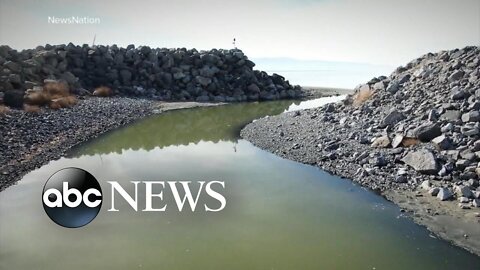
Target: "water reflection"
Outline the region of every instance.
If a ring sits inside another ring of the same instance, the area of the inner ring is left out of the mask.
[[[197,108],[185,110],[168,112],[148,118],[124,128],[119,129],[114,132],[105,134],[96,140],[98,143],[94,144],[90,143],[74,150],[74,156],[113,153],[120,153],[124,150],[130,149],[133,150],[150,150],[156,147],[162,148],[171,145],[186,145],[203,141],[217,142],[222,141],[227,141],[232,142],[232,149],[235,150],[235,144],[239,137],[240,130],[248,123],[255,119],[269,115],[275,115],[284,112],[287,108],[293,104],[300,104],[300,101],[275,101],[260,105],[257,103],[243,103],[207,108]]]

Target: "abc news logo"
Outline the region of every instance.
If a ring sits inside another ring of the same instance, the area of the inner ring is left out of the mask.
[[[64,227],[71,228],[76,228],[84,226],[91,222],[97,216],[101,209],[103,196],[101,186],[94,176],[82,169],[72,167],[63,169],[52,175],[47,181],[43,189],[42,200],[43,206],[46,213],[52,221]],[[167,203],[160,206],[153,206],[153,197],[163,201],[164,195],[164,191],[167,185],[171,193],[177,206],[178,211],[182,211],[185,205],[189,204],[191,211],[196,211],[201,192],[204,190],[209,197],[219,202],[220,206],[216,208],[204,204],[204,211],[209,212],[217,212],[223,210],[226,205],[226,199],[222,194],[214,190],[213,186],[225,189],[225,183],[220,181],[212,181],[208,182],[202,181],[197,182],[200,186],[195,197],[190,189],[190,181],[130,181],[134,189],[134,193],[132,197],[117,181],[107,181],[111,188],[111,204],[108,210],[110,212],[120,211],[115,208],[115,198],[122,197],[134,211],[138,211],[139,191],[138,186],[142,183],[145,187],[145,207],[140,211],[149,212],[162,212],[167,210]],[[160,192],[154,192],[154,187],[161,188]],[[116,193],[121,196],[115,196]]]

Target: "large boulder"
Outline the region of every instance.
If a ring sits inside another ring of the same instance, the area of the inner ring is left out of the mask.
[[[421,150],[411,151],[401,160],[406,164],[413,168],[418,172],[424,174],[433,174],[437,173],[439,168],[436,157],[434,155],[430,150],[426,149],[419,149]]]
[[[405,119],[406,118],[404,114],[395,109],[393,109],[384,117],[381,123],[381,127],[392,127],[399,122]]]
[[[436,123],[429,123],[421,125],[414,130],[414,134],[420,141],[424,142],[428,142],[442,134],[440,126]]]

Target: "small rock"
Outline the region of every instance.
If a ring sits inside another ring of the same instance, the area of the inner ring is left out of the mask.
[[[212,79],[207,77],[199,76],[195,76],[196,80],[200,85],[204,86],[208,86],[212,81]]]
[[[411,75],[410,74],[406,74],[402,76],[401,76],[399,80],[398,79],[398,84],[404,84],[410,80]]]
[[[22,108],[23,104],[24,94],[24,92],[19,90],[9,90],[5,92],[3,99],[4,104],[11,107],[16,108]]]
[[[399,89],[399,84],[396,82],[391,82],[388,86],[386,90],[388,92],[392,94],[395,94]]]
[[[386,166],[388,163],[387,159],[385,159],[385,157],[381,155],[379,155],[372,157],[369,161],[369,163],[373,165],[373,166],[380,167]]]
[[[461,112],[457,110],[446,110],[440,117],[441,120],[450,121],[456,121],[460,119],[461,117]]]
[[[457,170],[463,170],[471,164],[472,162],[468,160],[462,159],[460,159],[455,162],[455,166]]]
[[[403,113],[399,112],[398,110],[394,109],[383,119],[381,123],[381,127],[392,127],[399,122],[405,119],[406,118]]]
[[[428,180],[426,180],[421,183],[421,188],[425,190],[430,190],[431,186],[430,181]]]
[[[472,137],[477,135],[480,134],[480,132],[478,128],[473,128],[463,129],[462,127],[462,134],[468,137]]]
[[[453,197],[453,194],[449,189],[445,188],[440,188],[438,192],[437,197],[438,198],[442,201],[448,200],[449,199]]]
[[[474,199],[472,203],[473,206],[478,208],[479,206],[480,208],[480,199]]]
[[[384,136],[376,138],[373,142],[371,146],[377,148],[385,148],[389,146],[390,146],[390,140],[388,136],[386,135],[384,135]]]
[[[397,171],[397,175],[407,175],[408,173],[406,169],[407,168],[401,168]]]
[[[395,148],[399,147],[402,143],[404,136],[401,134],[396,134],[394,138],[391,143],[392,147]]]
[[[457,70],[455,71],[448,77],[448,81],[451,82],[459,80],[464,77],[464,74],[466,73],[461,70]]]
[[[440,188],[436,187],[432,187],[434,188],[429,189],[428,193],[432,196],[437,196],[439,192]]]
[[[251,84],[246,88],[251,92],[259,93],[260,92],[260,88],[255,84],[253,83]]]
[[[478,111],[470,111],[470,112],[463,114],[461,118],[464,123],[473,122],[479,122],[480,120],[480,112]]]
[[[334,104],[330,103],[328,104],[327,104],[324,106],[325,110],[325,112],[329,113],[334,112],[335,112],[335,108]]]
[[[210,101],[210,100],[209,96],[203,95],[205,96],[198,96],[196,99],[197,102],[206,102]]]
[[[435,110],[431,110],[428,115],[428,121],[430,121],[434,122],[438,120],[438,112]]]
[[[460,152],[460,157],[466,160],[474,161],[476,159],[476,155],[471,150],[467,149],[465,150]]]
[[[373,85],[373,89],[376,90],[383,90],[385,89],[385,85],[383,81],[379,81],[381,82],[378,82]]]
[[[7,68],[13,72],[17,73],[21,72],[21,65],[17,63],[11,61],[7,61],[2,65]]]
[[[470,188],[474,189],[478,187],[479,185],[479,181],[476,179],[469,179],[467,182],[468,186],[470,186]]]
[[[441,132],[444,133],[451,131],[453,131],[454,127],[455,126],[451,123],[448,123],[441,128]]]
[[[436,138],[432,139],[432,143],[433,143],[439,148],[442,150],[446,150],[450,148],[451,147],[451,143],[449,139],[444,135],[439,135],[441,136],[435,137]]]
[[[474,195],[469,187],[465,186],[457,186],[456,188],[455,186],[455,191],[458,196],[470,198],[474,198]]]
[[[406,176],[402,175],[399,175],[395,176],[395,182],[398,183],[407,183],[408,181]]]

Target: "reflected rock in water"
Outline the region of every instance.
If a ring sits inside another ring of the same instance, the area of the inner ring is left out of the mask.
[[[69,155],[75,157],[83,155],[89,155],[115,153],[120,153],[124,150],[137,150],[141,149],[149,151],[156,147],[161,148],[172,145],[187,145],[191,143],[197,143],[201,141],[209,141],[213,142],[226,141],[237,142],[239,135],[241,129],[253,119],[257,119],[269,115],[275,115],[284,112],[294,101],[277,101],[257,103],[243,103],[212,107],[206,107],[173,111],[166,112],[159,115],[152,116],[130,125],[105,134],[81,147],[77,148]]]

